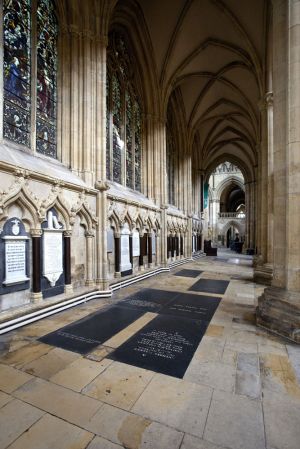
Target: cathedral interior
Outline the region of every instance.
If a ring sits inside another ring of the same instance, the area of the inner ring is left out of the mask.
[[[0,76],[0,449],[300,449],[300,0],[1,0]]]

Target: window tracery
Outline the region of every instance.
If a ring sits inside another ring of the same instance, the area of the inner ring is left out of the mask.
[[[33,149],[48,156],[56,157],[56,88],[57,66],[57,40],[58,28],[52,0],[38,0],[34,3],[29,0],[4,0],[3,5],[4,85],[3,137],[31,148],[31,133],[36,132],[36,142],[32,142]],[[33,29],[32,23],[36,24]]]
[[[142,115],[136,88],[137,82],[132,71],[133,63],[132,58],[129,54],[123,36],[117,33],[112,33],[109,38],[110,45],[108,51],[107,95],[106,150],[107,178],[135,190],[141,191],[141,168],[142,146]]]

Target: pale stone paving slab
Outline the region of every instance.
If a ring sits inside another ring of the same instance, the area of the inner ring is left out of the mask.
[[[209,386],[209,387],[225,391],[232,392],[234,391],[236,368],[229,365],[224,364],[220,362],[206,362],[204,363],[200,360],[194,359],[190,364],[184,376],[184,380],[195,383]]]
[[[6,393],[11,393],[22,385],[27,382],[33,377],[26,373],[22,372],[9,366],[3,365],[0,364],[0,390],[1,390]]]
[[[237,369],[243,371],[247,372],[247,373],[259,376],[259,360],[257,354],[241,353],[238,354],[237,365]]]
[[[82,391],[84,394],[115,406],[128,410],[130,409],[139,397],[154,375],[153,372],[132,366],[117,362],[113,362],[108,368],[86,387]]]
[[[75,360],[81,356],[79,354],[72,352],[59,348],[54,348],[46,354],[31,362],[23,366],[22,370],[28,373],[33,375],[44,379],[48,379],[64,368]]]
[[[96,436],[88,446],[87,449],[122,449],[123,447],[98,436]]]
[[[265,391],[263,401],[266,437],[268,447],[273,447],[277,449],[299,449],[300,441],[300,400],[295,400],[291,397],[273,392]]]
[[[251,373],[246,373],[248,372],[238,370],[236,374],[235,391],[236,394],[250,397],[254,399],[257,399],[261,397],[261,388],[260,377]]]
[[[186,434],[185,434],[182,445],[179,449],[227,449],[218,445],[219,446],[217,446],[205,440],[197,438],[193,436]]]
[[[170,449],[178,449],[181,443],[183,437],[182,433],[158,423],[155,423],[150,420],[112,406],[105,404],[92,418],[86,427],[90,431],[99,435],[113,442],[129,449]]]
[[[41,343],[34,342],[29,344],[28,345],[17,350],[12,352],[7,353],[5,356],[0,359],[1,363],[16,367],[17,368],[21,368],[26,364],[38,358],[47,353],[53,349],[51,346]]]
[[[182,433],[158,423],[155,423],[150,420],[123,410],[117,408],[107,404],[105,404],[92,418],[86,427],[86,429],[120,445],[129,449],[154,449],[158,448],[163,449],[178,449],[181,443],[183,437]]]
[[[151,321],[158,315],[154,313],[148,312],[121,331],[108,340],[103,343],[103,346],[106,346],[112,348],[116,348],[126,341],[138,331]],[[122,303],[119,304],[122,305]]]
[[[14,399],[9,395],[5,393],[0,391],[0,408],[2,407],[12,400]]]
[[[18,400],[13,400],[3,407],[0,411],[0,447],[3,449],[5,448],[15,440],[38,420],[44,415],[44,412],[30,405],[24,403]]]
[[[155,376],[136,403],[132,410],[133,412],[172,427],[178,430],[202,437],[205,423],[211,399],[212,389],[209,388],[159,374]]]
[[[41,379],[33,379],[25,385],[14,392],[14,395],[20,399],[74,424],[84,427],[85,423],[97,412],[102,405],[102,403],[93,399]]]
[[[53,416],[47,414],[43,417],[9,447],[9,449],[85,449],[93,437],[93,434]]]
[[[262,409],[260,401],[252,400],[245,397],[235,395],[218,390],[214,391],[203,438],[213,443],[234,449],[265,449],[264,432]]]
[[[110,365],[113,362],[109,359],[105,359],[100,362],[96,362],[85,358],[79,358],[65,368],[60,371],[50,378],[50,381],[73,390],[79,392],[87,385],[92,381]]]

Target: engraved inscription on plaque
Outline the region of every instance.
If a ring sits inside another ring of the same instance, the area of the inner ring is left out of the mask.
[[[52,230],[44,230],[43,249],[43,275],[47,278],[50,283],[51,287],[54,287],[61,274],[63,273],[63,265],[62,232],[64,231],[54,229]]]
[[[187,347],[191,347],[194,345],[192,343],[179,333],[175,332],[171,332],[155,330],[153,330],[145,333],[141,333],[141,337],[138,341],[134,351],[141,353],[143,357],[152,355],[166,359],[175,359],[179,355],[183,353]]]
[[[28,281],[29,279],[26,275],[26,241],[28,238],[24,236],[17,237],[11,236],[4,237],[5,241],[5,279],[3,283],[5,285],[20,283]]]
[[[133,269],[132,268],[132,266],[130,262],[129,239],[129,234],[130,232],[127,226],[125,225],[121,232],[120,238],[121,248],[120,267],[120,271],[122,272]]]
[[[138,231],[134,231],[132,235],[132,241],[133,257],[141,255],[140,254],[140,240],[139,233]]]

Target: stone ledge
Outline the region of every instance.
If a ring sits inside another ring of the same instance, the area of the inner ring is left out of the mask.
[[[284,289],[273,287],[267,287],[262,295],[258,298],[258,305],[256,311],[256,322],[258,326],[265,328],[294,342],[300,344],[300,292],[292,292]]]

